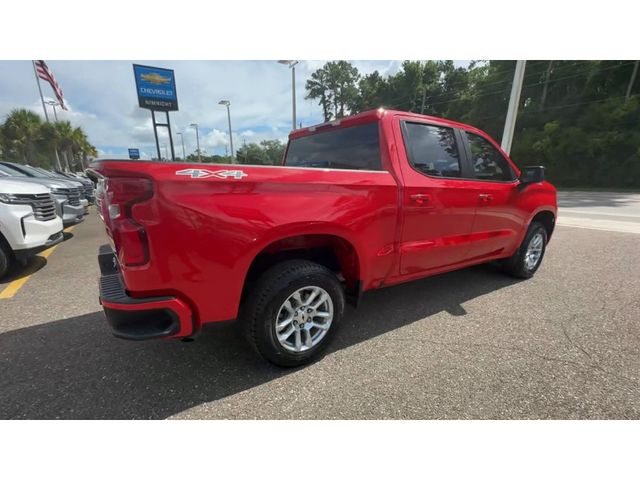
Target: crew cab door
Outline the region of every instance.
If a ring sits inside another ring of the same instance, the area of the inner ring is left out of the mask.
[[[479,132],[460,131],[473,178],[466,186],[478,200],[467,260],[479,260],[485,257],[492,257],[506,253],[510,254],[517,246],[519,236],[526,221],[526,214],[517,208],[519,192],[515,169],[494,142]]]
[[[477,202],[477,193],[468,189],[469,165],[463,161],[464,149],[460,132],[444,124],[428,123],[412,118],[400,119],[394,124],[399,166],[403,179],[402,200],[402,222],[400,240],[400,276],[415,276],[451,266],[463,261],[466,254]]]

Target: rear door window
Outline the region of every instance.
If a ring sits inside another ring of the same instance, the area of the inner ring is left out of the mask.
[[[452,128],[409,122],[404,122],[404,128],[405,144],[411,166],[421,173],[436,177],[461,177],[460,157],[455,138],[454,132]]]
[[[293,139],[290,141],[285,161],[285,166],[294,167],[328,168],[335,169],[370,170],[382,170],[378,126],[378,122],[332,130]]]

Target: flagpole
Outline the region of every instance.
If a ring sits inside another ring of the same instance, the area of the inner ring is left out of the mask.
[[[43,96],[39,79],[35,65],[35,61],[32,60],[32,65],[34,69],[34,74],[36,78],[37,83],[41,100],[45,115],[46,122],[49,123],[49,119],[46,107]],[[61,169],[61,165],[59,157],[57,148],[54,148],[55,154],[56,165],[59,171]],[[55,114],[55,109],[54,112]]]
[[[34,60],[32,60],[32,65],[34,70],[34,74],[36,78],[37,83],[42,104],[45,116],[47,123],[49,123],[49,120],[47,111],[42,92],[41,87]]]

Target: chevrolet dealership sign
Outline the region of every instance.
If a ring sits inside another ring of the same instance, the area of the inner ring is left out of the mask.
[[[157,111],[178,111],[178,105],[174,71],[167,69],[133,64],[139,107]]]

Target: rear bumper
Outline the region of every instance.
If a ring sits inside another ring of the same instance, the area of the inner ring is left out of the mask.
[[[129,296],[125,289],[121,274],[118,270],[115,253],[110,245],[102,245],[99,251],[99,263],[101,271],[100,286],[100,302],[103,307],[107,320],[111,327],[114,335],[119,338],[130,340],[144,340],[160,338],[177,338],[189,336],[193,333],[193,317],[190,307],[179,299],[171,296],[136,298]]]

